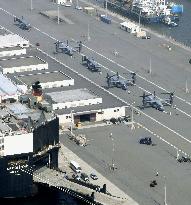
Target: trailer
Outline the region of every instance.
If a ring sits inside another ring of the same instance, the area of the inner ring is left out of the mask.
[[[130,22],[126,22],[120,23],[120,28],[123,30],[127,31],[127,32],[135,34],[140,31],[140,27],[137,25],[129,21]]]

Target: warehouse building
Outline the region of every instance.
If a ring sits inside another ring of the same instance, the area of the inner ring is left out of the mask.
[[[72,123],[76,124],[79,122],[96,122],[104,120],[109,120],[112,118],[116,118],[120,117],[125,116],[125,109],[126,107],[119,102],[113,99],[113,97],[109,95],[105,94],[104,101],[103,98],[95,94],[86,88],[82,88],[80,89],[68,90],[64,91],[47,93],[46,94],[49,98],[49,100],[46,96],[47,101],[51,102],[50,101],[51,98],[52,108],[59,118],[60,124],[68,124],[72,122]]]
[[[39,81],[41,85],[42,89],[48,88],[52,88],[69,86],[74,85],[74,79],[70,78],[69,76],[65,74],[61,71],[54,71],[50,72],[46,72],[32,73],[24,75],[19,75],[14,77],[18,80],[18,84],[19,82],[22,84],[26,85],[30,87],[34,82]]]
[[[9,47],[16,47],[18,46],[22,48],[27,47],[29,47],[30,43],[29,45],[29,41],[20,36],[16,34],[7,34],[3,35],[0,35],[0,48]]]
[[[26,53],[26,49],[24,48],[18,47],[18,46],[16,47],[8,47],[0,48],[0,57],[12,56],[21,55],[25,55]]]
[[[8,58],[0,59],[0,71],[4,74],[19,72],[31,71],[36,70],[43,70],[48,69],[48,63],[36,56],[20,56],[22,57],[18,57]]]

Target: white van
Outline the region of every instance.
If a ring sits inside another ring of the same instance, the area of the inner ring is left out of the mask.
[[[73,161],[71,161],[70,164],[71,169],[77,173],[81,173],[81,169],[82,170],[80,166],[77,162]]]

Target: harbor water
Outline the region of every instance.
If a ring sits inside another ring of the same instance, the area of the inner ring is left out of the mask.
[[[150,28],[156,31],[161,34],[163,34],[172,38],[186,45],[191,47],[191,9],[191,0],[180,0],[182,1],[177,0],[173,0],[173,2],[184,5],[184,10],[183,14],[180,18],[180,20],[177,27],[169,27],[165,25],[161,24],[158,24],[148,25]]]

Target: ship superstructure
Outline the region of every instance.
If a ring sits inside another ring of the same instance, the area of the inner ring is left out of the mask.
[[[118,1],[111,1],[107,2],[108,6],[109,9],[114,10],[115,10],[123,15],[134,18],[143,23],[158,23],[163,22],[164,17],[170,17],[172,21],[173,20],[177,20],[179,19],[179,15],[183,13],[183,5],[172,3],[174,2],[168,2],[165,0],[133,0],[129,1],[121,0],[123,1],[116,0]]]

